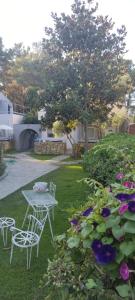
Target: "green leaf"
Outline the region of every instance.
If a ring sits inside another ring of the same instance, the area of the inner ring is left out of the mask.
[[[120,285],[116,287],[116,289],[120,296],[124,298],[129,296],[130,288],[127,284],[122,284],[124,285]]]
[[[121,242],[120,248],[121,252],[125,255],[128,256],[134,252],[135,252],[135,243],[133,242],[123,242],[122,244]]]
[[[111,238],[103,237],[102,239],[102,243],[105,244],[112,244],[113,242],[113,238]]]
[[[96,282],[92,279],[88,279],[87,284],[86,282],[86,287],[88,290],[91,289],[98,287],[97,286]]]
[[[116,261],[118,264],[123,260],[124,256],[125,255],[121,252],[119,252],[116,256]]]
[[[83,248],[90,248],[91,242],[89,239],[87,239],[83,241]]]
[[[106,232],[106,224],[104,223],[101,224],[96,227],[96,229],[98,233],[102,233]]]
[[[85,238],[93,231],[93,229],[92,225],[88,225],[90,224],[87,225],[82,229],[81,234],[82,237]]]
[[[109,217],[109,218],[106,223],[106,227],[109,228],[113,227],[114,226],[119,224],[121,219],[120,216],[114,217],[116,216],[113,216]]]
[[[118,225],[117,225],[112,228],[112,232],[114,237],[119,240],[119,238],[121,238],[124,234],[125,233],[123,227],[121,227]]]
[[[131,221],[127,221],[124,225],[123,227],[125,232],[135,234],[135,222]]]
[[[80,238],[77,236],[75,237],[70,237],[67,241],[68,247],[71,248],[75,248],[73,247],[78,248],[80,242]]]
[[[128,211],[124,213],[123,216],[125,218],[129,220],[135,221],[135,214]]]
[[[59,242],[63,240],[63,238],[64,240],[66,236],[67,235],[64,234],[54,237],[54,240]]]

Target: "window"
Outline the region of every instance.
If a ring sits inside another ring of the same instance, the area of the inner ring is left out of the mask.
[[[8,114],[10,114],[11,108],[9,104],[8,107]]]
[[[89,141],[94,140],[96,140],[98,138],[97,135],[97,128],[89,126],[88,129],[88,133],[87,131],[88,135],[88,139]],[[80,139],[84,141],[85,135],[84,131],[84,127],[81,126],[80,131]]]

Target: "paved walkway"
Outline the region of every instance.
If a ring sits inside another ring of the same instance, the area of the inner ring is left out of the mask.
[[[20,188],[39,177],[59,168],[59,162],[69,156],[63,155],[57,156],[50,160],[46,161],[34,159],[25,153],[17,153],[19,154],[11,155],[10,158],[5,159],[7,160],[7,166],[8,175],[0,181],[0,200],[19,189]]]

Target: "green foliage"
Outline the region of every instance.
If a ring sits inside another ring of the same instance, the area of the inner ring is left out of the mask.
[[[56,253],[54,260],[49,262],[47,273],[44,277],[42,284],[47,288],[50,299],[54,297],[55,293],[65,291],[67,295],[62,299],[87,299],[98,300],[103,299],[107,300],[114,299],[119,299],[134,300],[135,264],[135,243],[134,234],[135,220],[127,221],[127,212],[120,213],[119,209],[123,204],[115,198],[112,194],[108,193],[106,189],[99,185],[96,192],[89,196],[89,200],[85,206],[81,206],[74,214],[70,220],[71,222],[71,226],[66,233],[61,236],[56,237],[55,241]],[[115,249],[116,253],[112,261],[101,263],[96,257],[101,255],[101,250],[94,250],[91,246],[94,240],[102,242],[102,245],[106,245]],[[126,263],[128,268],[130,281],[125,280],[120,270],[123,263]],[[110,209],[110,216],[103,217],[102,212],[103,208]],[[93,211],[87,215],[83,213],[92,206]],[[78,220],[77,224],[72,223],[73,220]],[[130,213],[133,217],[135,212]],[[58,299],[60,299],[60,293]]]
[[[113,134],[111,135],[106,137],[84,155],[84,162],[83,160],[84,167],[89,173],[90,178],[93,178],[98,181],[105,185],[109,185],[109,184],[114,182],[115,181],[115,177],[118,172],[121,172],[126,173],[131,171],[134,167],[135,151],[135,138],[134,136],[130,136],[127,134],[121,134],[115,135],[117,134]]]
[[[123,101],[124,96],[131,87],[131,81],[127,71],[127,62],[122,58],[125,50],[125,39],[126,33],[124,25],[114,33],[112,20],[107,17],[99,16],[97,12],[98,6],[94,1],[90,0],[83,1],[75,0],[71,8],[71,15],[67,15],[63,13],[58,17],[56,13],[52,14],[54,24],[53,28],[45,28],[46,35],[43,41],[43,45],[44,53],[48,53],[51,58],[45,71],[45,78],[44,93],[42,99],[46,112],[46,117],[45,122],[54,123],[56,115],[61,120],[67,124],[71,120],[78,120],[84,125],[85,133],[85,141],[87,144],[87,128],[89,124],[96,120],[105,121],[109,111],[115,103]]]
[[[58,137],[62,136],[63,132],[64,134],[64,128],[65,130],[63,122],[58,120],[53,123],[53,127],[52,130],[55,136]]]
[[[31,111],[27,113],[24,117],[23,122],[25,124],[38,124],[39,123],[38,119],[37,112],[34,111],[36,110],[32,111]]]

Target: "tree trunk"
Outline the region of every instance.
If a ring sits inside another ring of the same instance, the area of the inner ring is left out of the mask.
[[[84,146],[86,152],[88,149],[88,124],[86,121],[84,124],[84,142],[85,140]]]

